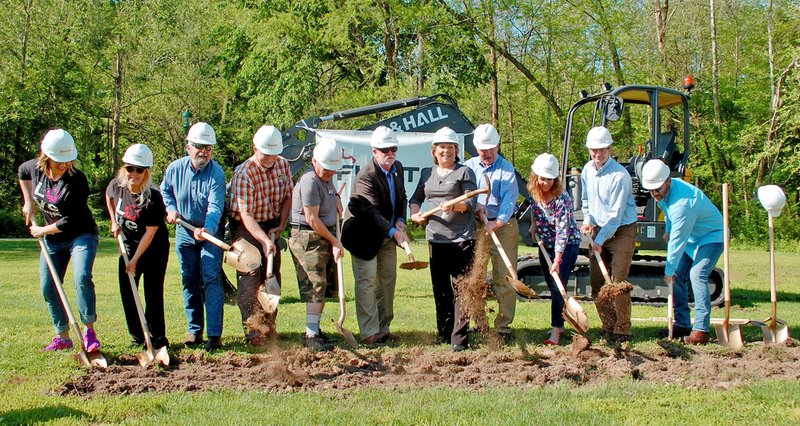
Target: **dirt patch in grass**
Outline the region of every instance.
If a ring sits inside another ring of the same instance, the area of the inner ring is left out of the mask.
[[[174,357],[169,368],[140,368],[133,356],[125,356],[113,362],[106,371],[94,370],[63,386],[59,394],[83,396],[131,394],[157,392],[226,390],[306,391],[376,389],[414,389],[430,387],[445,387],[457,389],[481,389],[500,386],[523,387],[543,387],[565,383],[577,386],[589,386],[617,379],[629,379],[694,388],[728,389],[767,378],[794,380],[800,379],[800,349],[793,344],[767,347],[754,342],[739,350],[729,350],[715,345],[692,347],[665,341],[648,353],[596,345],[576,351],[571,346],[549,347],[521,345],[496,349],[485,348],[457,353],[450,352],[445,346],[398,348],[385,347],[352,351],[337,349],[324,353],[315,353],[305,349],[273,347],[264,354],[242,355],[229,352],[215,356],[193,353]]]

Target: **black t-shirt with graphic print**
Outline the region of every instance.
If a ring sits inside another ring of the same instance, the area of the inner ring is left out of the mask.
[[[21,181],[31,181],[34,200],[43,216],[45,226],[55,223],[60,233],[47,235],[47,239],[60,242],[69,241],[82,234],[98,234],[98,229],[95,221],[88,206],[88,198],[89,188],[87,178],[81,171],[74,169],[72,174],[66,173],[55,182],[37,167],[38,159],[32,159],[21,164],[18,170],[18,176]]]
[[[166,210],[161,193],[155,186],[150,186],[150,198],[140,206],[139,201],[140,195],[131,193],[127,188],[119,186],[118,182],[115,178],[109,184],[106,190],[106,194],[113,202],[115,214],[113,218],[119,226],[124,238],[127,250],[132,254],[138,246],[148,226],[158,226],[157,230],[150,247],[161,247],[168,244],[168,233],[165,222]]]

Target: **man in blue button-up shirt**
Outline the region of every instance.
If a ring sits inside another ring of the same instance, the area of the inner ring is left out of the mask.
[[[723,219],[719,210],[700,189],[677,178],[671,178],[668,166],[660,160],[650,160],[645,165],[642,172],[642,186],[649,191],[665,215],[667,245],[667,260],[664,273],[666,284],[674,286],[674,306],[676,318],[673,335],[679,337],[689,334],[684,341],[693,344],[707,343],[709,339],[710,315],[710,297],[708,279],[723,251]],[[688,284],[691,280],[695,303],[695,322],[690,334],[690,312],[688,304]]]
[[[220,277],[222,257],[222,250],[203,238],[202,231],[221,238],[223,231],[219,226],[224,207],[226,182],[224,173],[220,165],[211,159],[213,147],[216,143],[215,133],[212,127],[206,123],[199,122],[192,126],[188,132],[186,150],[188,155],[171,163],[165,171],[161,189],[166,207],[168,222],[175,223],[179,217],[198,228],[193,233],[180,226],[176,227],[176,246],[181,268],[185,312],[188,324],[188,334],[183,344],[194,345],[202,343],[204,323],[204,304],[207,317],[207,351],[222,348],[221,339],[223,324],[223,289]]]
[[[632,181],[629,172],[611,157],[613,140],[609,131],[604,127],[593,127],[587,135],[586,146],[589,150],[591,159],[584,167],[581,174],[583,223],[580,231],[585,234],[590,233],[594,239],[592,252],[599,252],[608,267],[613,281],[623,281],[627,280],[635,248],[637,212],[632,192]],[[590,260],[592,295],[602,322],[602,331],[610,341],[623,342],[629,340],[630,328],[631,297],[629,292],[622,292],[610,300],[598,297],[601,287],[606,284],[595,257],[591,255]]]
[[[484,229],[487,234],[492,231],[496,234],[511,263],[511,267],[516,269],[519,237],[519,229],[515,214],[519,193],[515,170],[512,164],[499,153],[500,136],[493,124],[481,124],[476,129],[473,136],[473,142],[478,154],[464,163],[475,173],[478,188],[487,187],[484,176],[488,176],[491,187],[490,195],[478,195],[478,202],[487,218],[488,222]],[[510,274],[495,245],[490,245],[490,253],[492,261],[493,281],[493,288],[498,304],[499,311],[495,321],[495,328],[505,342],[509,342],[511,337],[510,325],[515,316],[516,293],[505,277]]]

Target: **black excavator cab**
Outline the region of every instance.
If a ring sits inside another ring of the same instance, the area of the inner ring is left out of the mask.
[[[581,91],[581,97],[570,109],[567,117],[561,160],[561,177],[574,202],[575,218],[579,225],[583,219],[581,208],[581,170],[590,159],[584,144],[586,134],[593,126],[604,126],[610,130],[614,141],[612,156],[631,173],[638,218],[636,252],[628,279],[634,286],[632,297],[636,303],[666,303],[667,287],[663,280],[665,241],[665,224],[663,214],[649,192],[640,187],[642,167],[650,159],[659,158],[669,165],[673,177],[687,179],[691,177],[687,164],[690,151],[689,93],[663,87],[643,85],[626,85],[616,89],[604,83],[602,92],[592,95]],[[569,293],[588,298],[592,295],[589,280],[588,244],[584,242],[576,268],[567,286]],[[518,267],[520,278],[538,293],[549,296],[547,288],[535,257],[520,259]],[[722,270],[716,269],[710,278],[712,306],[723,303]],[[520,215],[530,214],[526,209]]]

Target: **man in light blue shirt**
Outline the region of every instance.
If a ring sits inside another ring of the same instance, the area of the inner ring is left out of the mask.
[[[594,243],[590,250],[599,253],[608,267],[612,280],[617,281],[627,280],[635,248],[637,212],[632,192],[632,181],[629,172],[611,157],[613,140],[609,131],[604,127],[593,127],[587,135],[586,146],[589,150],[591,159],[584,167],[581,174],[582,191],[581,196],[584,219],[581,228],[581,233],[593,235]],[[602,323],[602,332],[610,343],[622,343],[629,340],[630,326],[631,299],[629,292],[621,292],[612,299],[598,298],[600,290],[606,283],[600,271],[596,258],[592,255],[590,261],[592,295]]]
[[[492,124],[482,124],[475,129],[473,141],[479,155],[469,159],[464,163],[475,173],[478,188],[486,188],[485,175],[489,178],[491,190],[489,195],[479,194],[477,202],[482,209],[488,220],[484,230],[487,234],[492,231],[496,234],[511,263],[512,268],[516,269],[517,263],[519,232],[518,223],[514,216],[516,210],[519,193],[515,170],[512,164],[499,154],[500,135]],[[499,309],[495,322],[495,328],[506,343],[510,342],[511,336],[510,325],[515,315],[516,293],[505,277],[510,274],[495,245],[490,245],[493,276],[493,286]]]
[[[220,277],[222,257],[222,250],[202,237],[203,231],[221,238],[224,231],[219,227],[224,207],[226,182],[224,173],[220,165],[211,159],[213,147],[216,143],[215,133],[212,127],[206,123],[198,122],[191,127],[188,133],[186,149],[188,155],[171,163],[165,171],[161,189],[166,207],[168,222],[175,223],[180,218],[198,228],[193,232],[181,226],[176,227],[176,247],[181,269],[185,312],[188,324],[188,334],[183,344],[196,345],[203,343],[204,304],[207,317],[207,338],[206,351],[222,348],[221,338],[223,325],[223,289]]]
[[[664,275],[666,284],[674,286],[674,296],[673,301],[676,319],[673,335],[680,337],[688,334],[684,341],[691,344],[703,344],[708,342],[710,322],[710,296],[708,279],[724,249],[723,219],[719,210],[700,189],[677,178],[671,178],[668,166],[659,159],[647,161],[642,172],[642,187],[648,190],[664,213],[666,222],[667,258]],[[687,333],[691,325],[688,301],[688,284],[691,280],[695,303],[695,321],[691,333]]]

